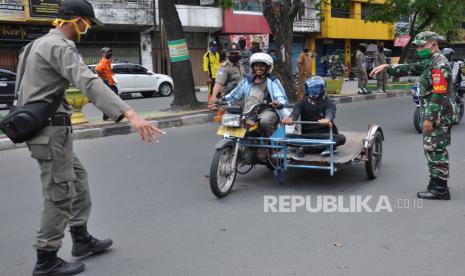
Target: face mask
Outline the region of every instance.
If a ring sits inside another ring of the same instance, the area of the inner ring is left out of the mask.
[[[108,59],[109,59],[113,56],[111,55],[113,54],[109,53],[104,56]]]
[[[73,22],[73,24],[76,30],[78,38],[77,37],[77,42],[79,42],[88,35],[88,30],[92,27],[84,20],[81,21],[84,22],[86,26],[85,30],[81,32],[77,26],[76,21]]]
[[[210,51],[213,53],[216,53],[218,49],[217,47],[210,47]]]
[[[302,50],[305,52],[306,53],[310,52],[309,51],[309,49],[306,48]]]
[[[84,39],[88,34],[88,30],[92,28],[91,27],[86,21],[81,19],[82,18],[78,18],[70,20],[60,19],[55,19],[52,24],[53,26],[57,27],[63,27],[61,26],[65,23],[72,23],[77,33],[77,42],[80,42],[83,36],[85,36]],[[80,31],[76,23],[80,20],[82,20],[86,26],[86,28],[84,31]]]
[[[239,62],[241,60],[241,56],[229,56],[228,59],[231,63],[235,63],[234,64]]]
[[[417,50],[417,55],[422,59],[426,59],[430,57],[431,57],[432,54],[429,48],[425,47],[427,48],[425,48],[421,50]]]

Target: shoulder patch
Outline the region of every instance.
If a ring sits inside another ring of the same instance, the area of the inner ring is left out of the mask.
[[[75,53],[75,57],[77,61],[84,64],[84,62],[80,54],[79,53]]]
[[[446,79],[441,69],[440,69],[434,68],[436,69],[432,69],[432,76],[433,92],[436,94],[446,94],[447,92],[447,86],[448,84]]]

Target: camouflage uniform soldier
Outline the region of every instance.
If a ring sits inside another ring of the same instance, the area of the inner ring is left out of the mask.
[[[374,75],[387,68],[388,74],[396,76],[417,75],[421,75],[420,84],[421,117],[424,118],[423,131],[423,144],[425,156],[427,160],[430,176],[430,181],[426,191],[417,193],[418,198],[431,199],[437,199],[450,200],[450,194],[447,186],[447,182],[449,177],[449,160],[447,147],[450,143],[450,139],[451,127],[457,116],[455,105],[452,101],[452,92],[451,69],[449,62],[441,53],[438,46],[438,42],[439,36],[433,32],[422,32],[416,36],[413,43],[417,48],[417,54],[422,60],[413,64],[387,65],[383,65],[376,67],[370,75]]]

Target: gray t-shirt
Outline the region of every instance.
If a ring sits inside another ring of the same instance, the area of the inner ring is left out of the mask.
[[[251,90],[249,96],[246,100],[245,103],[244,110],[247,111],[254,105],[263,102],[264,100],[268,100],[269,96],[268,94],[267,83],[265,80],[263,83],[257,84],[254,83],[251,88]]]

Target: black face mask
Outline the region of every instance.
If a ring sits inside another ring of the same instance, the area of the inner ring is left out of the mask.
[[[109,53],[104,56],[108,59],[110,59],[112,57],[112,53]]]
[[[238,56],[229,56],[228,59],[231,63],[235,63],[234,64],[239,62],[241,60],[241,56],[240,55]]]
[[[306,48],[302,50],[306,53],[310,52],[309,51],[309,50],[310,49]]]

